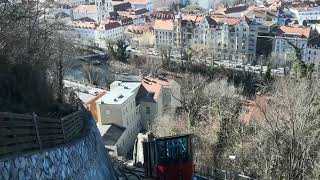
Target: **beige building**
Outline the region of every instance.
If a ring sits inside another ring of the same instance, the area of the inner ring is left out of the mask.
[[[184,15],[180,13],[172,20],[156,20],[154,25],[155,39],[155,44],[156,48],[171,47],[180,52],[185,50],[193,45],[202,45],[208,48],[212,56],[217,59],[241,61],[249,60],[255,57],[258,32],[257,28],[257,24],[253,21],[246,17],[240,18],[218,17],[190,15]]]
[[[143,86],[145,90],[142,95],[140,95],[139,99],[141,106],[141,112],[142,122],[145,129],[150,130],[154,127],[151,126],[156,123],[159,117],[165,112],[167,113],[175,110],[180,104],[179,100],[181,95],[180,89],[180,85],[175,81],[171,79],[161,78],[145,77],[142,82],[142,86]]]
[[[150,77],[146,77],[141,80],[141,76],[129,76],[125,74],[123,75],[117,75],[116,78],[123,81],[114,81],[110,86],[110,91],[73,82],[65,81],[65,85],[68,87],[73,87],[79,97],[84,103],[87,108],[91,111],[95,119],[106,148],[108,149],[110,154],[117,156],[126,156],[129,150],[133,148],[134,142],[138,134],[143,129],[148,130],[152,130],[152,124],[157,123],[158,118],[165,112],[167,113],[176,109],[180,104],[178,100],[180,97],[180,85],[174,80],[161,77],[157,78]]]
[[[98,47],[106,48],[107,46],[107,42],[109,41],[114,42],[118,40],[123,38],[123,29],[124,29],[119,22],[103,22],[97,27],[96,32],[96,38],[95,36],[96,43],[100,46]]]
[[[114,133],[110,133],[110,131],[106,130],[102,136],[106,135],[105,138],[106,147],[115,155],[125,155],[129,151],[135,140],[135,139],[141,128],[140,104],[136,102],[136,97],[138,93],[141,83],[139,82],[128,82],[114,81],[110,86],[110,90],[103,96],[96,101],[97,105],[97,120],[100,125],[101,129],[105,129],[104,126],[113,128]],[[112,142],[107,139],[116,138]],[[114,128],[115,125],[118,128]]]
[[[169,46],[173,47],[175,43],[174,30],[174,21],[172,20],[164,20],[156,19],[154,25],[154,27],[155,45],[158,48],[167,47]]]
[[[154,42],[153,29],[151,25],[145,24],[147,25],[128,25],[130,26],[126,27],[125,32],[124,31],[125,36],[129,42],[130,46],[134,48],[141,47],[152,47],[154,46]]]

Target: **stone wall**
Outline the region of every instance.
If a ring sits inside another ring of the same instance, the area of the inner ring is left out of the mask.
[[[31,153],[15,156],[7,157],[0,159],[0,180],[5,179],[3,180],[11,179],[15,180],[32,179],[87,179],[89,180],[94,179],[100,179],[109,180],[116,179],[112,165],[103,145],[100,135],[92,117],[89,116],[86,129],[81,138],[75,140],[71,143],[51,149],[44,150],[40,152]]]

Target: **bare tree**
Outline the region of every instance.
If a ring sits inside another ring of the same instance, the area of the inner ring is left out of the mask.
[[[239,94],[240,90],[227,83],[227,80],[218,80],[211,82],[207,79],[199,75],[193,76],[187,76],[181,82],[183,91],[180,101],[182,106],[180,110],[174,115],[161,118],[157,126],[156,130],[159,134],[164,133],[168,135],[183,133],[193,133],[195,141],[193,142],[195,152],[194,157],[198,165],[204,165],[214,167],[225,167],[224,165],[217,166],[217,163],[224,164],[224,152],[234,141],[238,136],[238,134],[234,134],[235,131],[239,132],[239,123],[238,118],[240,111],[240,98]]]
[[[65,28],[64,24],[49,18],[45,4],[41,4],[40,1],[22,1],[20,4],[13,1],[6,1],[0,4],[0,36],[1,42],[0,53],[1,63],[6,67],[6,71],[13,76],[13,79],[19,80],[19,83],[14,83],[15,80],[5,86],[0,85],[2,88],[9,87],[11,96],[7,96],[3,94],[9,101],[14,101],[11,104],[15,101],[25,103],[25,106],[33,107],[37,106],[43,108],[50,106],[57,100],[61,102],[62,86],[62,79],[60,75],[56,76],[59,71],[57,70],[62,68],[60,61],[67,54],[66,51],[61,52],[60,49],[67,49],[64,43],[60,43],[61,32]],[[37,94],[42,94],[41,98]]]
[[[169,47],[164,47],[160,48],[160,52],[162,60],[162,64],[164,68],[168,68],[169,67],[171,62],[171,58],[172,50],[173,50],[171,46],[167,46]]]
[[[275,178],[282,177],[288,179],[311,179],[315,178],[313,173],[315,169],[314,167],[319,161],[318,153],[319,153],[320,143],[319,138],[320,134],[319,127],[320,129],[319,112],[320,108],[319,104],[320,100],[320,95],[318,90],[320,85],[315,80],[296,81],[298,80],[283,79],[275,83],[273,91],[274,95],[269,101],[266,107],[260,107],[261,112],[264,114],[264,122],[258,123],[259,129],[259,133],[263,135],[258,141],[261,144],[268,144],[264,146],[260,146],[259,152],[266,157],[268,157],[263,164],[266,165],[265,172],[265,177]]]
[[[142,35],[143,36],[139,38],[139,46],[142,47],[146,47],[150,48],[154,46],[154,37],[152,33],[150,32],[146,32]]]
[[[100,85],[100,84],[102,77],[102,73],[100,72],[90,63],[91,64],[84,64],[82,67],[82,71],[84,75],[84,77],[88,82],[88,83],[96,86]]]

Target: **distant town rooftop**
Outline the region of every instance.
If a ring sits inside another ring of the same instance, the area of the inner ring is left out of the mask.
[[[80,5],[73,10],[74,12],[83,13],[90,13],[92,14],[97,13],[97,9],[96,5]]]

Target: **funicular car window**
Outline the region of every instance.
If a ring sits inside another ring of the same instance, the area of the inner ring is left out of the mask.
[[[160,164],[163,164],[176,161],[181,160],[183,161],[188,159],[188,152],[189,154],[188,145],[188,141],[187,137],[181,137],[177,138],[167,139],[162,139],[157,142],[158,156],[159,160],[158,158]]]

